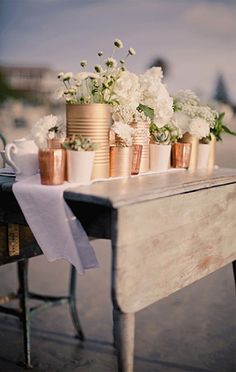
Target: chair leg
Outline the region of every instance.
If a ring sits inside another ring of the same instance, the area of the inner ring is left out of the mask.
[[[86,340],[85,339],[85,338],[80,322],[76,306],[76,282],[77,276],[75,267],[72,264],[71,267],[70,277],[69,294],[69,303],[70,311],[73,323],[75,328],[77,332],[77,337],[82,341]]]
[[[25,364],[26,368],[32,368],[31,362],[30,341],[30,316],[28,302],[28,260],[24,260],[22,261],[17,262],[18,270],[19,288],[18,292],[20,297],[20,299],[21,319],[23,327],[24,344]]]
[[[233,270],[235,285],[235,290],[236,288],[236,260],[232,262]]]

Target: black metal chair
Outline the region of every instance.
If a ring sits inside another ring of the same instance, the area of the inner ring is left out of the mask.
[[[28,280],[28,269],[29,259],[20,259],[15,263],[17,264],[18,278],[18,292],[0,298],[0,314],[2,313],[12,315],[18,317],[22,323],[23,330],[25,362],[24,364],[26,368],[31,368],[31,353],[30,330],[30,323],[33,316],[38,314],[40,311],[59,305],[68,303],[72,319],[78,337],[82,342],[85,339],[83,331],[81,327],[76,305],[76,286],[77,276],[76,269],[71,264],[70,272],[70,276],[68,292],[68,296],[55,296],[39,294],[29,291]],[[9,301],[19,299],[19,308],[12,308],[5,306]],[[29,303],[31,299],[42,302],[40,305],[31,307]],[[0,139],[2,143],[5,149],[6,141],[4,137],[0,132]]]

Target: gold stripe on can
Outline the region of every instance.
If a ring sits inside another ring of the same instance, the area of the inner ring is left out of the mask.
[[[149,171],[150,167],[149,154],[150,149],[149,148],[149,126],[148,122],[144,121],[132,121],[131,125],[136,131],[135,135],[133,137],[133,143],[134,145],[138,144],[143,146],[140,167],[140,173],[146,172]]]
[[[99,144],[99,148],[96,152],[94,162],[92,175],[92,179],[99,178],[105,178],[109,177],[109,131],[112,123],[111,112],[110,106],[106,104],[66,104],[67,130],[67,136],[74,134],[79,134],[86,137],[90,138],[94,142]]]

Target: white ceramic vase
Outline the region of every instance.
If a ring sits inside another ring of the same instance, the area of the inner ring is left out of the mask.
[[[67,180],[72,183],[78,183],[82,185],[88,184],[90,182],[92,174],[95,151],[79,151],[67,150]]]
[[[199,143],[198,150],[197,165],[197,169],[206,169],[208,168],[208,164],[210,151],[210,144],[203,144]]]
[[[169,169],[170,165],[170,163],[171,145],[154,144],[150,144],[150,170],[153,171],[164,171]]]

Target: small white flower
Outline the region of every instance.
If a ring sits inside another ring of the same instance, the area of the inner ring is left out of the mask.
[[[115,68],[117,66],[117,62],[114,58],[110,57],[105,61],[105,65],[110,68]]]
[[[60,117],[53,115],[47,115],[37,121],[32,128],[32,136],[34,139],[38,147],[43,149],[47,147],[47,139],[66,137],[65,136],[66,129],[64,124]]]
[[[60,72],[57,76],[57,77],[59,80],[63,80],[64,74],[64,72]]]
[[[123,48],[123,42],[119,39],[118,38],[114,40],[114,45],[118,48]]]
[[[124,65],[125,64],[125,60],[123,59],[121,59],[120,62],[121,65]]]
[[[132,144],[132,137],[135,131],[131,126],[125,123],[121,122],[114,122],[114,123],[111,127],[111,129],[117,136],[121,141],[121,143],[120,144],[124,146],[131,146]]]
[[[130,55],[134,55],[132,56],[136,55],[136,51],[132,48],[129,48],[128,50],[128,54]]]
[[[102,68],[101,65],[98,64],[94,66],[94,68],[97,73],[101,73],[102,72]]]
[[[69,72],[65,73],[62,79],[63,81],[67,81],[71,79],[72,79],[73,75],[73,73],[72,72]]]
[[[83,68],[87,66],[87,61],[85,60],[81,60],[80,63],[81,67],[83,67]]]
[[[103,56],[103,52],[101,51],[99,51],[98,54],[99,57]]]

